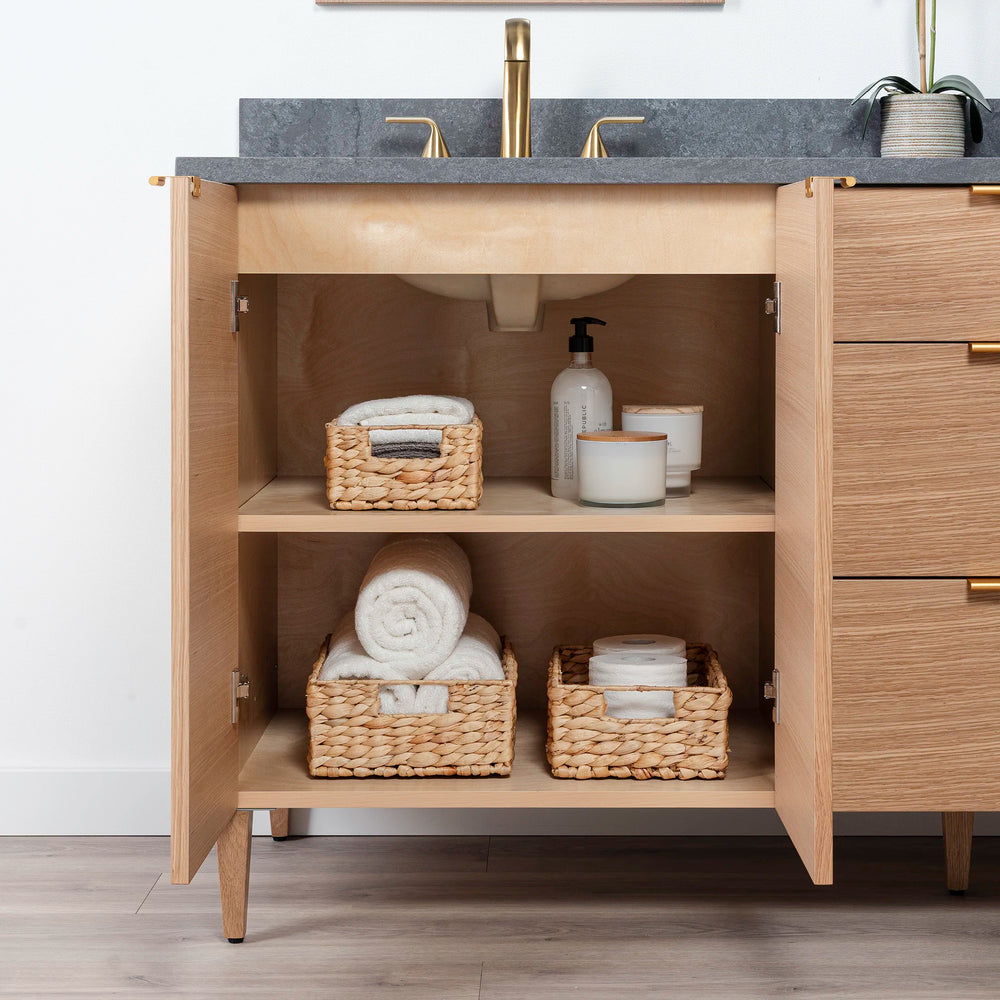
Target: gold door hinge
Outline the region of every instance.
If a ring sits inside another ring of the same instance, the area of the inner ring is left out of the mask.
[[[239,721],[239,702],[242,700],[248,700],[250,696],[250,682],[248,677],[237,670],[233,670],[231,677],[231,721],[235,726]]]
[[[765,700],[773,701],[772,714],[772,719],[775,724],[780,724],[780,673],[777,669],[773,669],[771,681],[765,683],[763,692]]]
[[[774,317],[774,330],[775,334],[781,334],[781,282],[775,281],[773,285],[773,297],[764,299],[764,313]]]
[[[854,187],[857,183],[856,177],[850,176],[834,177],[834,184],[839,183],[841,187],[848,188]],[[810,198],[814,197],[813,185],[814,177],[807,177],[805,180],[805,197]]]
[[[250,313],[250,304],[249,297],[239,295],[239,282],[236,280],[231,280],[231,333],[238,333],[240,326],[240,316]]]

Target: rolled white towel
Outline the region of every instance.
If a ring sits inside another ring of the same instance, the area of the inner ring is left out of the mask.
[[[478,614],[470,613],[462,636],[452,654],[440,665],[429,671],[424,679],[443,681],[503,680],[505,675],[502,667],[500,638],[493,626]],[[448,709],[448,688],[440,685],[418,685],[415,697],[415,705],[417,713],[445,713]]]
[[[409,537],[390,542],[376,553],[362,583],[355,609],[355,628],[363,651],[375,660],[391,663],[396,677],[416,680],[443,663],[454,650],[465,629],[472,587],[471,570],[467,556],[449,536]]]
[[[375,426],[394,426],[410,424],[431,426],[472,423],[475,409],[470,401],[461,397],[426,395],[405,396],[370,400],[348,407],[337,419],[337,423],[344,425]]]

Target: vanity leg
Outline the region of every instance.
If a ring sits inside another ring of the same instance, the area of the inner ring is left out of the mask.
[[[251,847],[252,811],[236,811],[217,842],[217,854],[219,874],[223,932],[230,943],[242,943],[246,930]]]
[[[949,892],[955,895],[963,895],[969,886],[974,817],[974,812],[943,812],[942,817],[947,873],[947,885]]]
[[[289,834],[289,809],[270,809],[270,823],[272,839],[276,841],[283,841],[287,839]]]

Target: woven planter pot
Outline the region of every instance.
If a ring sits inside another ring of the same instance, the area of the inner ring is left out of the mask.
[[[964,98],[950,94],[895,94],[884,97],[881,102],[882,116],[881,157],[961,157],[965,155],[965,135],[966,131]]]

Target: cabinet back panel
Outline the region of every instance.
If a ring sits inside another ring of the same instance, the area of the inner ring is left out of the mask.
[[[757,535],[665,535],[653,537],[630,535],[471,534],[455,537],[471,559],[473,571],[472,610],[482,614],[513,641],[520,666],[518,701],[523,707],[544,706],[545,676],[552,647],[558,643],[585,643],[600,635],[660,631],[710,643],[717,648],[740,710],[758,705],[758,580],[762,546]],[[353,603],[370,559],[390,535],[287,534],[278,536],[279,702],[286,707],[303,707],[306,680],[322,640]]]
[[[593,314],[607,320],[608,328],[595,327],[595,363],[613,383],[616,426],[623,403],[701,403],[705,406],[703,475],[757,475],[766,472],[771,427],[762,432],[759,424],[774,421],[769,408],[760,406],[761,389],[759,331],[761,280],[755,275],[639,276],[599,296],[548,304],[544,330],[537,333],[490,333],[484,303],[448,299],[413,288],[394,276],[280,275],[278,280],[278,475],[323,475],[326,424],[350,404],[372,398],[428,391],[472,398],[484,423],[484,471],[487,476],[547,476],[549,467],[549,391],[555,375],[568,364],[567,341],[572,316]]]

